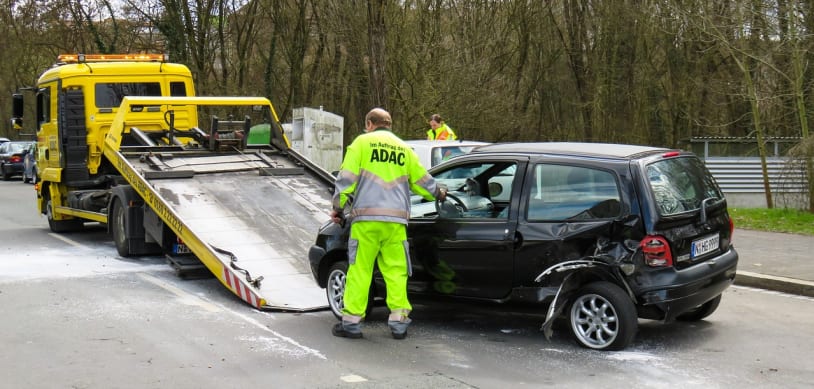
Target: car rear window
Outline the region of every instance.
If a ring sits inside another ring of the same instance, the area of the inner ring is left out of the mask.
[[[666,216],[697,210],[701,207],[702,201],[708,198],[723,199],[724,197],[713,178],[699,158],[690,156],[660,160],[648,165],[646,169],[651,189],[660,214]]]

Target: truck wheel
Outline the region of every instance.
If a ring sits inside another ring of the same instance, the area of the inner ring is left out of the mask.
[[[48,199],[45,204],[46,212],[46,216],[48,221],[49,227],[52,232],[60,233],[74,231],[78,230],[82,228],[84,222],[80,219],[56,220],[53,217],[53,213],[51,201],[52,200]]]
[[[690,322],[695,321],[699,321],[707,317],[712,314],[716,310],[720,303],[723,296],[719,295],[711,300],[689,311],[678,316],[676,319],[680,321],[686,321]]]
[[[130,255],[129,246],[126,234],[126,210],[120,199],[115,199],[112,204],[109,218],[110,222],[110,229],[118,252],[120,256],[126,257]]]
[[[569,320],[572,331],[575,338],[581,346],[598,350],[620,350],[626,347],[632,340],[637,330],[637,315],[635,307],[629,296],[618,286],[610,282],[602,281],[589,284],[580,289],[573,301],[569,310]]]
[[[328,278],[326,284],[326,294],[330,308],[335,317],[341,320],[343,315],[345,286],[346,286],[347,271],[349,266],[347,261],[340,261],[332,265],[328,273]],[[372,310],[375,296],[373,288],[371,283],[371,288],[368,294],[368,302],[365,315],[368,316]]]

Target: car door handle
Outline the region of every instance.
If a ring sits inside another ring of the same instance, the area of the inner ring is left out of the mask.
[[[520,247],[522,245],[523,241],[523,235],[519,232],[515,231],[514,235],[513,244],[514,248],[516,249]],[[507,230],[507,234],[508,236],[508,232]]]

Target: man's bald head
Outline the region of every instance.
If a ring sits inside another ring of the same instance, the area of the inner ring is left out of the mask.
[[[391,128],[392,122],[390,113],[385,110],[381,108],[374,108],[367,114],[365,120],[371,122],[374,126],[374,128],[384,127],[385,128]]]

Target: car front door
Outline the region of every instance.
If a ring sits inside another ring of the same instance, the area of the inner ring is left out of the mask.
[[[410,280],[410,290],[414,292],[491,299],[499,299],[507,297],[513,286],[515,233],[517,223],[514,209],[518,208],[513,190],[519,190],[525,163],[514,159],[473,160],[469,159],[435,172],[437,181],[448,186],[450,195],[441,207],[441,212],[436,212],[436,204],[426,202],[414,204],[408,231],[413,269],[414,273]]]

